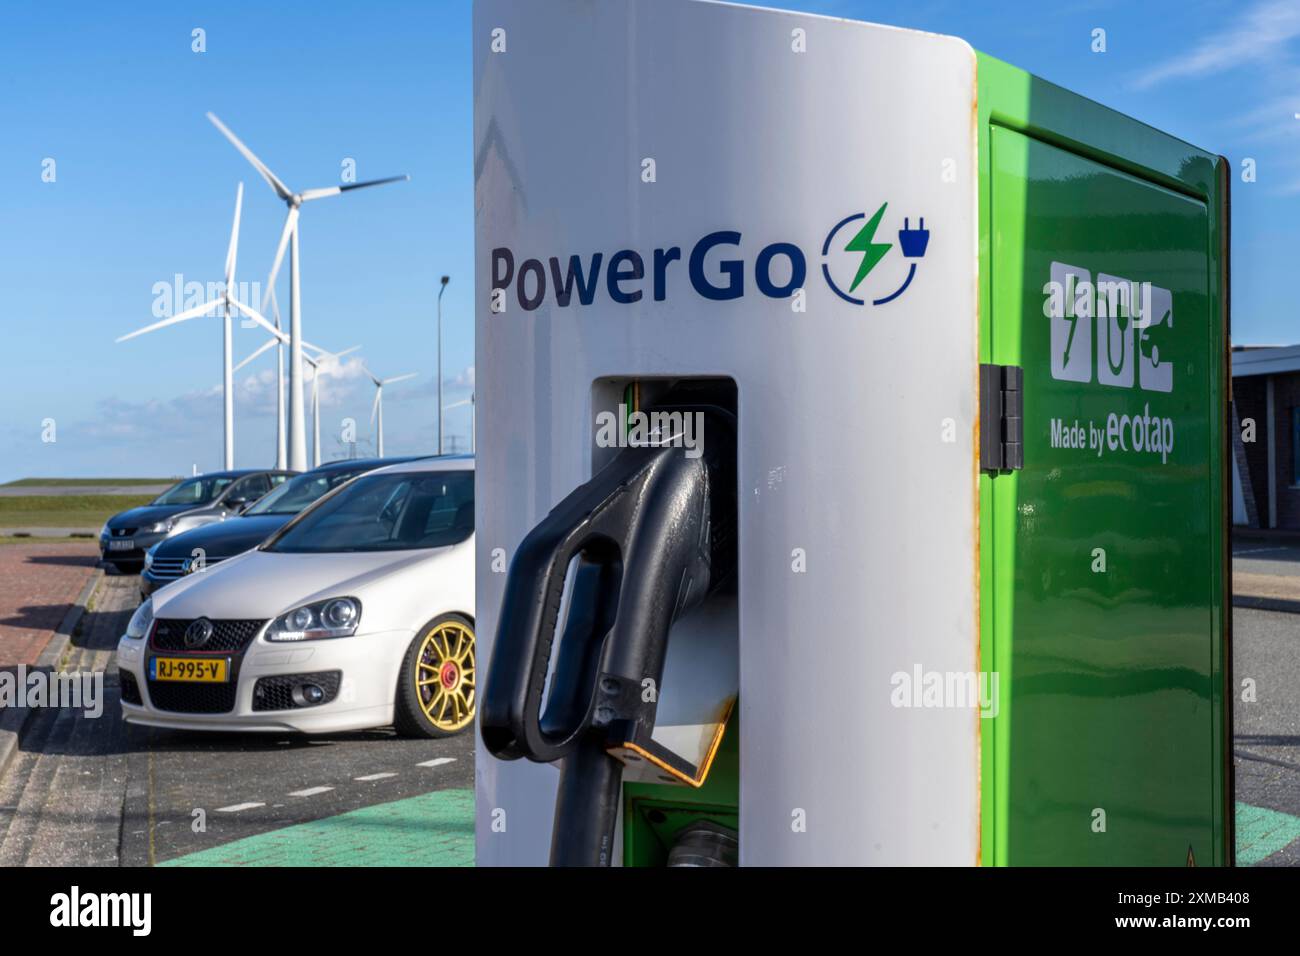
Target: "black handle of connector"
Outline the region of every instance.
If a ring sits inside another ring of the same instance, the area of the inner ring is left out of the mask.
[[[667,633],[676,617],[703,598],[722,570],[734,566],[734,525],[734,418],[719,408],[683,406],[675,410],[704,415],[703,440],[695,450],[674,445],[626,448],[584,485],[562,500],[522,542],[511,564],[479,720],[485,745],[497,757],[552,762],[567,756],[585,730],[623,720],[653,720],[655,695],[627,693],[661,677]],[[569,567],[578,559],[554,679],[545,714],[540,712]]]
[[[551,860],[558,865],[609,865],[623,766],[604,752],[614,727],[625,733],[630,722],[652,732],[670,629],[675,620],[697,604],[735,569],[735,419],[730,413],[710,404],[660,407],[702,416],[701,442],[693,448],[664,444],[623,449],[606,467],[560,502],[520,545],[511,564],[479,718],[480,732],[489,751],[500,758],[562,763]],[[550,693],[544,694],[565,586],[571,565],[573,581]]]

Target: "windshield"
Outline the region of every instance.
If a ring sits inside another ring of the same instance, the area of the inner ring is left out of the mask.
[[[365,475],[301,515],[264,546],[265,551],[291,553],[370,552],[435,548],[461,543],[474,532],[473,471],[441,471]]]
[[[152,502],[153,505],[196,505],[208,503],[214,500],[235,480],[228,477],[199,477],[183,481],[167,491]]]
[[[246,511],[245,515],[265,515],[269,514],[290,515],[298,513],[330,491],[364,471],[365,470],[337,470],[322,474],[305,474],[294,477],[269,493]]]

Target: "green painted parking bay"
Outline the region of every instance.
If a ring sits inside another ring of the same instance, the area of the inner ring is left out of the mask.
[[[473,866],[475,849],[473,791],[468,789],[450,789],[372,806],[246,838],[160,863],[160,866],[212,867],[231,866]]]

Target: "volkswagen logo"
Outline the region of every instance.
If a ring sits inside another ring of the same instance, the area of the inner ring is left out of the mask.
[[[184,634],[184,641],[187,649],[196,649],[205,646],[213,635],[214,629],[212,622],[206,618],[199,618],[191,623],[187,628]]]

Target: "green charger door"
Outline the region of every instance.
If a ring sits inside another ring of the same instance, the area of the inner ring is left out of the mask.
[[[1003,705],[994,720],[992,801],[993,862],[1021,865],[1209,865],[1225,862],[1222,726],[1224,671],[1221,454],[1223,335],[1213,202],[1069,148],[1003,125],[986,126],[992,338],[984,359],[1023,368],[1023,470],[983,480],[994,488],[993,569],[994,665],[1000,673]]]

